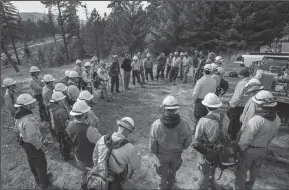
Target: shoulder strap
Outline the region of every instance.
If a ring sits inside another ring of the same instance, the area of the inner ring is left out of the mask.
[[[117,149],[123,146],[128,143],[130,142],[126,139],[121,139],[117,141],[112,143],[112,149]],[[119,166],[121,166],[120,162],[118,160],[112,152],[111,153],[111,154],[114,159]]]

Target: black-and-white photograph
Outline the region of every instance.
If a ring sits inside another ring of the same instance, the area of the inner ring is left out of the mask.
[[[225,190],[289,190],[289,1],[208,1],[172,0],[132,1],[125,0],[109,1],[52,0],[30,1],[19,1],[0,0],[1,70],[1,189],[74,190]]]

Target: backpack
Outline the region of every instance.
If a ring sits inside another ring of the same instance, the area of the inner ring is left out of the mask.
[[[221,79],[220,84],[217,88],[216,90],[216,94],[217,96],[222,95],[224,95],[227,91],[229,89],[229,85],[228,81],[227,81],[222,78]]]
[[[236,143],[232,143],[228,138],[224,136],[220,136],[220,142],[209,142],[208,138],[207,138],[206,134],[204,134],[206,139],[206,141],[201,142],[193,143],[193,148],[199,152],[203,155],[206,162],[213,167],[216,168],[218,167],[221,171],[221,173],[218,179],[218,181],[221,177],[224,170],[228,168],[232,167],[236,165],[238,161],[237,158],[237,152],[238,148]],[[206,118],[217,121],[219,125],[220,131],[221,131],[223,127],[222,125],[225,114],[221,113],[220,116],[220,120],[218,120],[216,116],[212,114],[206,116],[203,118]]]
[[[116,158],[112,153],[112,149],[117,149],[130,142],[126,139],[122,139],[118,141],[114,142],[112,141],[111,134],[104,136],[104,140],[106,147],[107,145],[108,150],[106,155],[105,158],[96,165],[88,172],[86,181],[87,185],[87,189],[92,190],[107,190],[108,188],[108,184],[113,181],[117,174],[113,171],[108,169],[108,161],[112,155],[113,159],[115,159],[116,163],[120,165],[119,161]],[[121,180],[123,180],[122,176],[126,176],[127,168],[120,174]]]

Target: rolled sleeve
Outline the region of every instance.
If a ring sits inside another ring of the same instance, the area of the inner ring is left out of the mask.
[[[92,143],[96,144],[98,140],[101,136],[97,129],[92,127],[89,127],[87,130],[87,134],[86,134],[89,141]]]
[[[129,162],[131,166],[132,170],[136,170],[140,169],[141,165],[141,161],[138,155],[137,156],[137,151],[135,147],[133,147],[131,151],[129,159],[130,159]]]

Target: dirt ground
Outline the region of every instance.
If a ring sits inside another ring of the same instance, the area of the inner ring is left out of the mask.
[[[191,84],[183,84],[178,79],[178,85],[174,86],[166,81],[153,82],[149,82],[143,90],[138,85],[134,87],[130,83],[132,91],[116,94],[113,102],[108,103],[99,99],[99,90],[96,91],[94,100],[97,104],[92,108],[100,120],[100,126],[99,131],[103,134],[116,130],[116,120],[126,116],[132,117],[135,120],[136,130],[129,138],[136,147],[141,157],[142,165],[140,170],[135,172],[132,178],[126,186],[129,190],[133,185],[138,189],[156,189],[158,186],[159,179],[153,166],[155,159],[154,155],[149,153],[148,144],[148,136],[151,124],[161,115],[161,110],[159,107],[164,97],[170,94],[174,95],[180,102],[182,106],[179,111],[180,115],[189,122],[193,129],[194,121],[193,117],[192,88]],[[21,147],[17,144],[14,131],[3,126],[12,126],[12,121],[5,108],[2,103],[1,113],[1,189],[29,189],[36,188],[33,177],[30,171],[25,154]],[[257,181],[255,185],[255,189],[289,189],[288,181],[289,179],[289,166],[288,162],[289,154],[289,129],[282,127],[278,135],[271,144],[267,155],[264,161]],[[50,145],[46,154],[48,162],[48,168],[53,174],[53,184],[56,189],[79,189],[80,185],[80,172],[73,161],[67,163],[62,161],[58,152],[58,142]],[[197,152],[191,147],[183,152],[183,165],[177,173],[177,181],[178,189],[196,189],[197,177]],[[27,84],[29,79],[28,68],[21,68],[21,73],[16,75],[13,71],[9,69],[1,71],[1,81],[7,77],[14,77],[18,82],[18,87],[20,92],[29,91]],[[221,179],[217,181],[221,189],[232,189],[235,177],[232,170],[225,170]],[[228,101],[231,97],[238,79],[226,77],[230,84],[230,90],[225,96],[221,97],[223,103],[222,112],[228,109],[226,106]],[[45,73],[49,73],[58,78],[63,75],[65,70],[73,65],[46,70]],[[41,122],[41,132],[46,138],[50,138],[49,133],[45,124]],[[233,69],[240,69],[239,66],[226,65],[227,73]],[[221,172],[217,171],[216,176]]]

